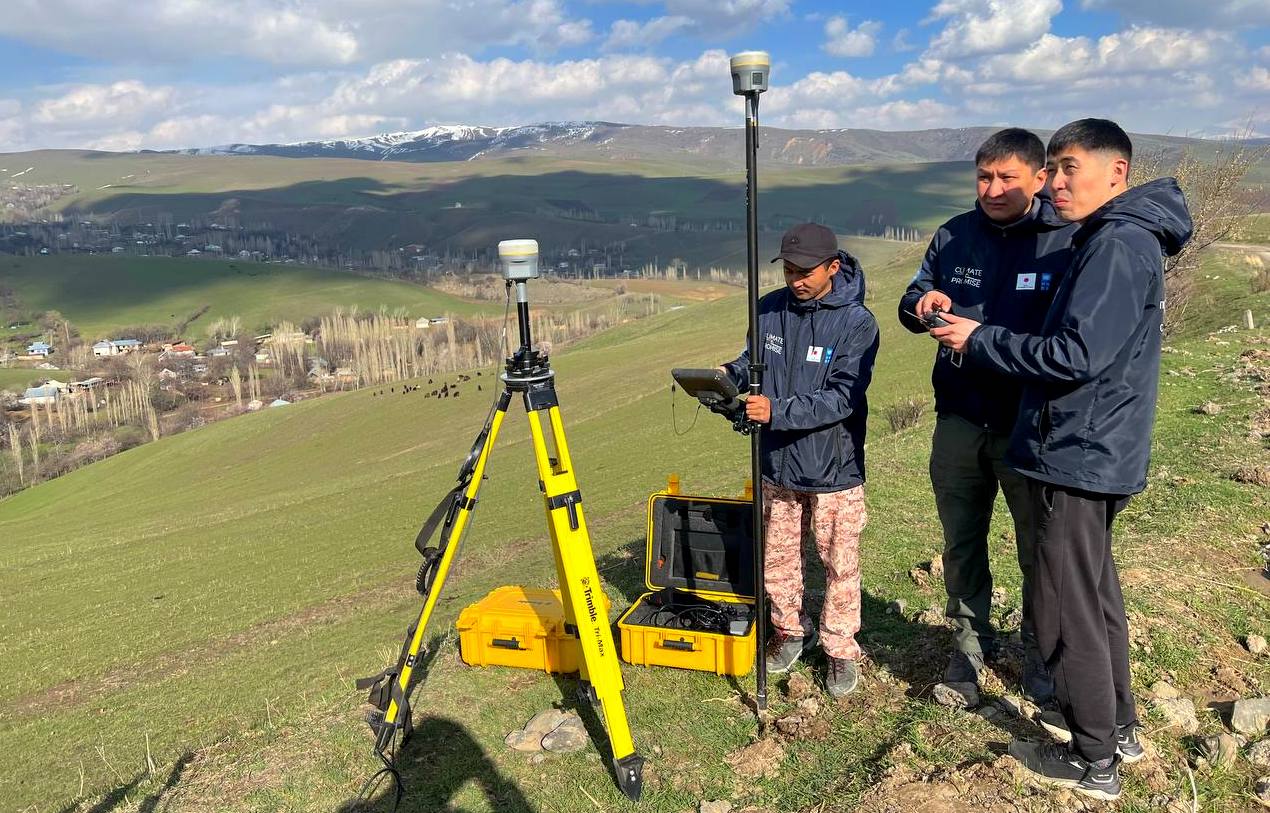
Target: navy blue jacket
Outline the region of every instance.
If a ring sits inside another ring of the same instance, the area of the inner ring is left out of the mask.
[[[919,298],[936,289],[950,296],[953,313],[1017,333],[1038,332],[1071,259],[1071,239],[1078,225],[1058,218],[1049,199],[1038,194],[1026,216],[1013,223],[1000,226],[977,207],[949,220],[935,233],[920,268],[899,303],[900,323],[916,334],[927,330],[914,315]],[[945,347],[938,347],[932,374],[936,411],[940,414],[954,414],[979,426],[1007,436],[1013,429],[1023,388],[1022,380],[968,363]]]
[[[856,258],[840,251],[841,268],[832,278],[832,289],[821,299],[801,302],[785,287],[760,298],[758,324],[763,362],[767,365],[761,392],[772,401],[771,423],[761,433],[762,476],[765,482],[800,491],[827,492],[853,488],[865,480],[864,449],[868,408],[866,394],[879,344],[878,329],[874,316],[864,305],[864,275]],[[748,349],[724,367],[743,393],[749,387]]]
[[[1074,235],[1072,264],[1041,330],[1035,335],[1014,333],[1000,326],[977,327],[968,340],[967,355],[978,365],[1019,377],[1027,383],[1006,461],[1026,475],[1045,482],[1102,494],[1128,495],[1145,488],[1158,386],[1164,303],[1163,255],[1176,255],[1192,235],[1192,223],[1182,192],[1173,178],[1163,178],[1126,190],[1088,217]]]

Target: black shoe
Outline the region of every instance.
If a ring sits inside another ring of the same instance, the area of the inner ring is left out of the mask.
[[[788,672],[794,664],[809,652],[814,646],[819,638],[813,628],[810,634],[802,637],[792,636],[773,630],[771,636],[768,641],[765,655],[768,674],[782,674]]]
[[[835,700],[855,691],[858,684],[858,671],[856,663],[851,660],[827,656],[828,664],[826,678],[826,689]]]
[[[1138,726],[1134,724],[1117,728],[1117,753],[1124,764],[1132,764],[1142,760],[1147,754],[1137,735]],[[1039,723],[1058,742],[1066,744],[1072,742],[1072,735],[1063,716],[1059,711],[1051,709],[1042,712]]]
[[[1036,780],[1049,785],[1066,788],[1083,795],[1105,801],[1113,801],[1119,798],[1122,790],[1118,770],[1120,757],[1111,758],[1109,766],[1101,768],[1074,754],[1065,746],[1053,743],[1043,743],[1024,741],[1015,739],[1008,747],[1008,753],[1017,760]]]
[[[954,650],[946,667],[942,683],[948,684],[958,684],[967,683],[978,684],[985,665],[984,655],[980,652],[965,652],[958,650]]]

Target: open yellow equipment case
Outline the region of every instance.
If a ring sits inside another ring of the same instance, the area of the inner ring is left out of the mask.
[[[647,550],[644,581],[649,589],[619,620],[622,659],[631,664],[646,666],[668,666],[729,675],[746,675],[753,666],[755,655],[753,535],[751,525],[752,499],[680,495],[678,478],[672,475],[667,489],[650,497],[647,510]]]

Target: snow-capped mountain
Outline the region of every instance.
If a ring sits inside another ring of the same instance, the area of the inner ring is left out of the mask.
[[[450,161],[471,159],[493,152],[580,143],[592,138],[600,131],[625,126],[598,122],[564,122],[500,128],[465,125],[437,125],[414,131],[387,133],[361,138],[320,140],[281,144],[234,144],[179,150],[175,152],[194,155],[268,155],[288,157],[337,157],[405,161]]]

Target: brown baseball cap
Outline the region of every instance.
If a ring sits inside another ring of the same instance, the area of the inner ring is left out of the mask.
[[[780,254],[770,262],[787,261],[801,268],[812,268],[837,255],[839,250],[836,238],[831,229],[817,223],[804,223],[791,228],[782,237]]]

